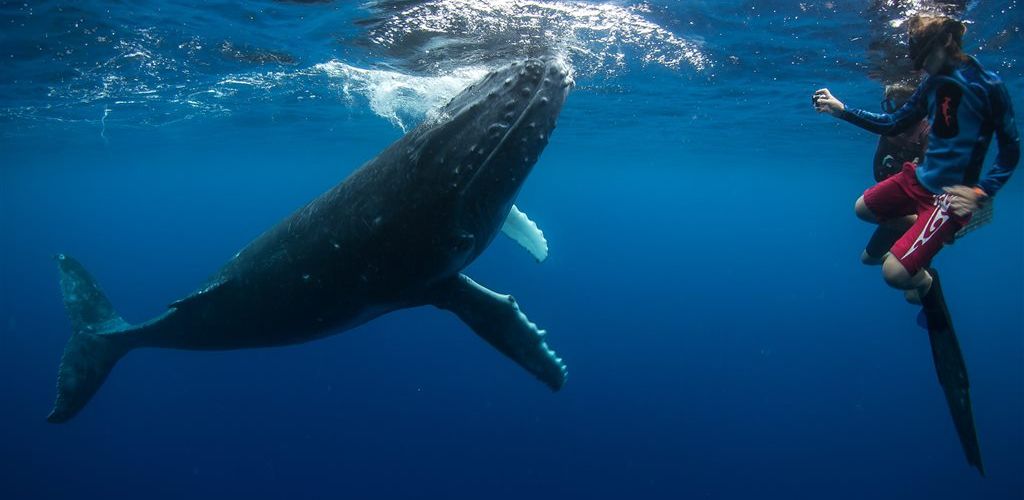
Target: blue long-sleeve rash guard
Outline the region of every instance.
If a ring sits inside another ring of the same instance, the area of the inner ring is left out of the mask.
[[[924,80],[907,102],[893,113],[874,113],[848,107],[837,116],[869,131],[884,135],[896,135],[906,130],[927,116],[931,127],[925,159],[916,170],[918,181],[927,189],[936,194],[944,193],[942,188],[955,185],[978,186],[992,197],[1006,183],[1018,163],[1020,152],[1020,141],[1011,102],[1005,85],[996,74],[985,70],[974,58],[969,58],[949,73],[930,76]],[[998,152],[994,166],[981,178],[982,165],[994,132],[997,138]]]

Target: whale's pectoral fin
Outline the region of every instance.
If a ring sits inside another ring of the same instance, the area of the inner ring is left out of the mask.
[[[464,275],[460,275],[437,289],[432,301],[433,305],[453,312],[476,333],[494,347],[538,378],[553,390],[559,390],[566,380],[567,372],[565,365],[546,344],[544,331],[528,320],[513,297],[496,293],[478,284]]]
[[[526,214],[513,205],[502,227],[502,232],[507,236],[519,244],[535,257],[538,262],[544,261],[548,254],[548,244],[543,233],[535,222],[529,219]]]

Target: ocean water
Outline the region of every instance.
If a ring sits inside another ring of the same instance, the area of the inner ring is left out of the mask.
[[[1018,173],[998,195],[995,220],[942,252],[936,260],[970,374],[974,411],[987,477],[966,464],[914,309],[858,259],[871,228],[853,217],[853,201],[869,185],[876,137],[811,110],[810,93],[825,85],[848,104],[874,110],[896,63],[884,61],[903,46],[901,23],[910,14],[936,7],[926,2],[866,2],[450,0],[375,2],[102,2],[10,1],[0,4],[0,267],[0,498],[61,498],[403,498],[1024,499],[1024,181]],[[567,386],[555,394],[487,345],[451,314],[428,307],[395,312],[340,335],[292,347],[215,352],[140,349],[121,359],[91,404],[67,424],[48,424],[57,368],[69,331],[52,256],[63,251],[84,263],[127,321],[145,321],[188,293],[261,232],[347,176],[477,78],[510,60],[555,52],[572,63],[576,81],[553,136],[516,202],[543,229],[552,250],[542,264],[502,236],[465,272],[497,292],[512,293],[570,367]],[[967,50],[1003,77],[1018,108],[1024,107],[1024,14],[1016,1],[970,3],[958,11],[969,23]]]

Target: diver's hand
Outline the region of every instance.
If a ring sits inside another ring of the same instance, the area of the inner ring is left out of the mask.
[[[836,115],[844,110],[845,110],[845,105],[831,94],[827,87],[816,91],[812,97],[813,104],[816,111],[822,113],[827,113],[832,115]]]
[[[944,191],[949,194],[949,205],[954,214],[961,217],[971,214],[978,210],[988,197],[986,193],[979,188],[974,188],[960,185],[944,188]]]

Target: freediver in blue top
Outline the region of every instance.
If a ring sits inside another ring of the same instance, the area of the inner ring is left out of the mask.
[[[924,269],[941,248],[983,203],[1003,186],[1015,168],[1020,154],[1019,136],[1008,91],[997,75],[982,68],[978,61],[962,52],[963,24],[950,17],[915,17],[910,22],[910,53],[916,68],[926,70],[929,75],[902,107],[891,113],[875,113],[847,107],[826,89],[816,91],[812,100],[817,111],[831,114],[872,132],[895,136],[927,117],[931,126],[924,161],[868,189],[855,205],[858,216],[871,222],[882,223],[919,215],[913,225],[893,246],[883,265],[885,279],[892,286],[925,296],[932,279]],[[981,176],[982,164],[993,134],[997,137],[999,152],[992,170]]]
[[[930,129],[922,163],[905,163],[901,171],[870,188],[856,201],[856,215],[867,221],[891,227],[896,238],[886,254],[879,255],[869,246],[863,257],[865,263],[881,264],[886,283],[904,291],[909,301],[922,304],[922,315],[929,331],[936,368],[969,462],[984,473],[970,405],[966,370],[936,272],[928,267],[934,257],[1006,183],[1020,159],[1020,141],[1010,98],[1005,86],[996,74],[985,70],[976,59],[963,53],[962,46],[966,25],[947,16],[917,16],[909,20],[909,54],[915,70],[925,69],[928,76],[902,106],[888,113],[874,113],[845,106],[826,89],[817,90],[812,97],[814,108],[876,133],[891,136],[906,131],[927,117]],[[997,138],[998,154],[993,167],[983,174],[983,162],[993,135]]]

